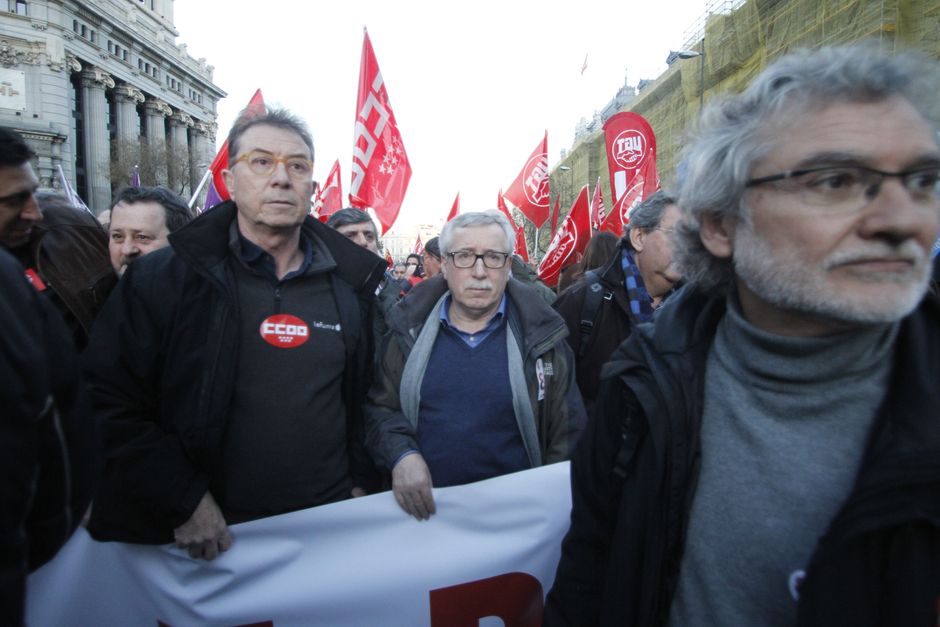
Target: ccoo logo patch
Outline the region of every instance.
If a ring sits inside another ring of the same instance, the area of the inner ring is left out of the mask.
[[[293,348],[301,346],[308,341],[310,334],[309,326],[301,319],[295,316],[287,314],[278,314],[266,318],[260,325],[260,334],[263,340],[275,347],[282,348]]]

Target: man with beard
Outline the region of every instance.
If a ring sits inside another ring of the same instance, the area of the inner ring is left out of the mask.
[[[80,350],[85,346],[93,321],[117,280],[109,262],[107,237],[96,220],[90,213],[72,206],[64,196],[47,192],[38,192],[39,182],[29,162],[33,155],[20,134],[10,128],[0,127],[0,246],[8,250],[23,266],[30,283],[61,315],[72,335],[75,346]]]
[[[672,235],[680,214],[673,197],[660,190],[652,195],[633,210],[620,243],[613,256],[597,269],[585,272],[584,279],[576,282],[559,295],[553,306],[565,320],[569,330],[568,341],[575,353],[578,385],[589,410],[598,394],[601,369],[615,349],[627,338],[635,325],[652,319],[653,313],[680,278],[672,259]]]
[[[940,224],[937,71],[934,63],[859,46],[798,52],[774,62],[743,94],[714,103],[703,115],[699,135],[686,154],[687,171],[677,203],[682,210],[675,255],[688,284],[657,313],[654,325],[640,325],[611,358],[589,429],[572,461],[573,518],[546,611],[545,625],[936,625],[940,583],[940,308],[925,292],[930,275],[930,251]]]

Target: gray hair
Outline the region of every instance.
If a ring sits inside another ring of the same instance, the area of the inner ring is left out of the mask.
[[[847,46],[798,51],[780,58],[762,72],[742,93],[714,101],[705,108],[699,121],[696,140],[686,148],[682,161],[684,168],[678,202],[684,217],[677,226],[674,256],[679,269],[689,282],[695,282],[703,291],[728,284],[732,276],[732,260],[714,258],[702,243],[699,230],[703,217],[708,215],[735,223],[748,220],[749,216],[742,200],[753,164],[772,152],[776,134],[799,115],[842,103],[874,103],[897,97],[905,99],[936,129],[940,113],[937,95],[940,90],[940,77],[934,64],[920,55],[909,53],[892,56],[867,43]]]
[[[630,233],[635,228],[647,232],[654,230],[660,225],[663,216],[668,206],[676,204],[676,199],[664,191],[659,190],[635,207],[629,216],[629,222],[624,228],[623,242],[629,249],[634,250],[630,238]]]
[[[504,252],[512,253],[514,249],[516,236],[512,227],[505,215],[497,210],[486,210],[486,211],[462,213],[445,224],[439,237],[439,244],[442,257],[448,255],[451,251],[456,229],[475,227],[483,227],[491,225],[498,225],[504,233],[506,244]]]
[[[271,126],[294,133],[299,136],[309,150],[310,160],[314,161],[314,150],[312,137],[306,124],[302,119],[283,108],[267,108],[263,114],[246,107],[237,117],[227,137],[228,145],[228,168],[232,167],[233,160],[237,157],[239,148],[239,141],[246,131],[255,126]]]

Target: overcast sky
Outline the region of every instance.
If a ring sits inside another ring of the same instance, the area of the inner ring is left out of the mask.
[[[229,0],[219,3],[196,0],[175,0],[174,9],[179,43],[186,43],[192,57],[204,57],[215,69],[214,82],[229,95],[218,105],[219,145],[236,115],[259,87],[268,103],[287,107],[307,121],[313,133],[316,153],[315,178],[322,182],[336,158],[340,161],[344,198],[348,193],[359,68],[364,25],[368,29],[413,172],[398,223],[432,223],[444,219],[458,190],[463,211],[495,208],[497,190],[509,186],[547,129],[550,166],[558,161],[561,148],[571,147],[577,122],[605,106],[628,77],[630,84],[662,74],[669,50],[681,48],[690,29],[705,14],[705,0],[663,0],[656,2],[589,0],[562,3],[507,0],[452,3],[376,0],[325,3],[299,0]],[[580,73],[587,54],[587,69]]]

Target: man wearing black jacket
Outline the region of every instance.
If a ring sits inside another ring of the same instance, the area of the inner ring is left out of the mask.
[[[104,485],[96,498],[89,530],[96,539],[148,543],[175,542],[196,557],[211,559],[231,546],[230,524],[341,500],[375,487],[375,470],[362,449],[361,405],[372,364],[371,303],[383,273],[384,261],[308,216],[312,189],[313,143],[303,123],[284,110],[272,110],[260,116],[241,115],[229,135],[229,168],[223,172],[233,201],[214,208],[169,237],[171,247],[155,251],[131,265],[96,324],[85,363],[108,448]]]
[[[0,473],[2,494],[0,512],[0,625],[20,625],[23,621],[23,603],[27,574],[51,559],[78,525],[93,493],[99,467],[100,452],[88,402],[79,381],[77,357],[64,324],[55,311],[26,280],[23,268],[8,254],[0,249],[0,411]]]
[[[589,428],[572,460],[573,517],[545,614],[545,625],[719,625],[936,626],[940,592],[940,305],[925,293],[930,275],[930,252],[940,227],[938,116],[936,101],[940,78],[934,63],[857,46],[797,52],[774,62],[743,94],[715,103],[702,116],[699,138],[688,148],[675,255],[688,284],[656,313],[653,324],[639,325],[606,365],[601,391]]]

